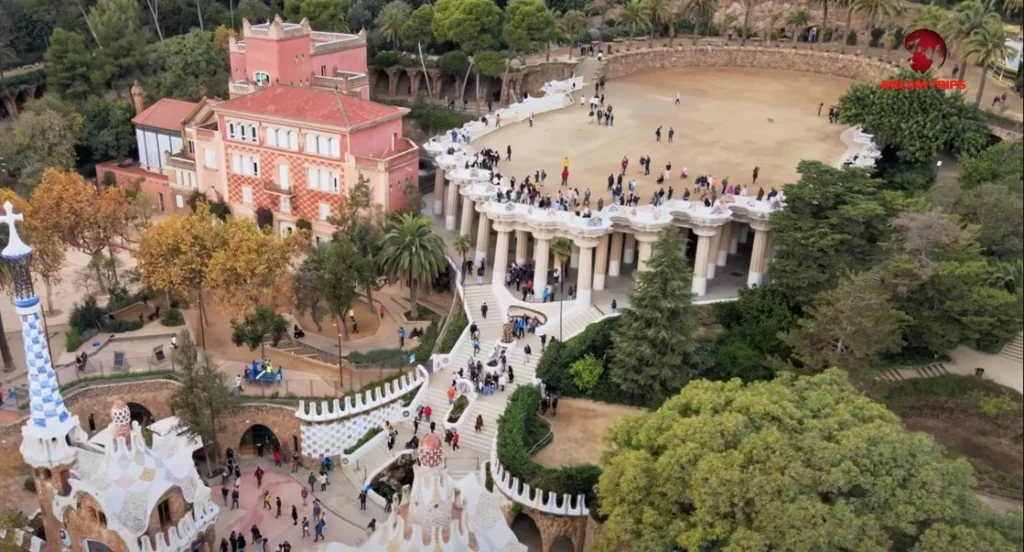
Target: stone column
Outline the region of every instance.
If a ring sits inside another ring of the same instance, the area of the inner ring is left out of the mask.
[[[587,239],[585,240],[577,240],[579,247],[579,258],[577,274],[576,295],[578,301],[587,305],[591,304],[593,275],[593,265],[595,248],[598,244],[598,241],[594,239]]]
[[[435,172],[434,194],[434,215],[441,216],[444,212],[444,205],[445,179],[443,169],[438,165]]]
[[[608,276],[615,277],[620,276],[620,262],[622,258],[623,250],[624,234],[620,232],[613,232],[611,239],[611,249],[608,270]]]
[[[487,256],[489,246],[490,222],[486,214],[480,212],[477,233],[477,241],[475,258],[475,262],[479,263],[483,259]]]
[[[542,234],[534,233],[535,246],[534,251],[535,271],[533,280],[535,293],[538,298],[541,297],[542,291],[547,284],[547,272],[549,267],[550,255],[550,243],[552,236],[548,234]]]
[[[528,250],[528,235],[527,231],[517,230],[515,232],[516,247],[515,254],[515,262],[521,266],[527,264]]]
[[[766,266],[766,259],[768,252],[769,227],[763,222],[759,225],[756,221],[752,227],[754,231],[754,237],[747,286],[752,287],[761,285]]]
[[[606,235],[600,239],[596,251],[594,267],[593,290],[605,290],[605,279],[608,263],[608,250],[610,238]]]
[[[740,226],[739,243],[745,244],[748,242],[750,229],[752,228],[748,225],[744,224]]]
[[[575,269],[579,269],[580,255],[580,246],[574,241],[571,248],[571,253],[569,263],[569,268]]]
[[[509,243],[511,235],[511,227],[506,226],[495,222],[495,229],[497,233],[496,251],[494,261],[493,281],[499,285],[504,285],[504,275],[509,263],[508,258]]]
[[[727,264],[731,239],[731,223],[727,223],[720,229],[719,245],[717,257],[717,265],[724,268]]]
[[[446,193],[446,204],[445,208],[446,224],[446,229],[451,230],[455,230],[456,226],[456,220],[458,205],[458,195],[459,186],[454,182],[449,181],[447,184]]]
[[[733,255],[737,253],[738,249],[740,231],[741,223],[737,222],[732,222],[727,226],[730,226],[730,240],[729,245],[728,254]]]
[[[623,260],[623,264],[632,264],[634,263],[636,247],[636,240],[634,234],[626,234],[625,238]]]
[[[712,241],[714,236],[718,233],[717,228],[703,227],[697,227],[692,230],[698,235],[698,243],[695,257],[694,268],[694,275],[692,285],[692,290],[694,294],[700,297],[706,295],[707,283],[706,273],[707,274]]]
[[[655,236],[649,237],[652,239],[644,239],[637,235],[638,248],[637,261],[637,271],[642,272],[648,270],[648,263],[652,254],[653,248],[653,243],[656,238]]]
[[[720,245],[721,237],[721,233],[717,232],[711,239],[708,255],[707,264],[707,271],[706,276],[708,280],[714,279],[717,271],[717,262],[718,252]]]
[[[460,234],[471,236],[474,211],[474,201],[468,196],[462,196],[462,210],[461,217]]]

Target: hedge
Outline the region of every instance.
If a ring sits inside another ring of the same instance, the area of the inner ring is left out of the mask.
[[[375,427],[370,429],[354,444],[350,447],[344,449],[344,454],[347,455],[351,454],[360,448],[374,437],[383,431],[383,427]]]
[[[469,400],[464,394],[455,400],[451,410],[450,411],[447,420],[448,423],[454,423],[458,421],[461,416],[469,406]]]
[[[537,489],[555,493],[560,496],[566,494],[573,496],[584,494],[589,508],[596,515],[596,488],[601,472],[601,468],[591,464],[571,466],[555,469],[542,466],[533,461],[529,453],[530,442],[532,434],[536,435],[538,426],[546,432],[536,414],[541,398],[538,387],[530,385],[518,387],[511,395],[504,412],[498,421],[497,453],[502,466],[513,476]]]
[[[460,304],[456,305],[456,312],[446,330],[441,342],[438,352],[441,354],[446,354],[450,353],[468,325],[468,320],[465,313]]]

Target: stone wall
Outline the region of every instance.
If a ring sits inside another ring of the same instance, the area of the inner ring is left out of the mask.
[[[222,420],[218,435],[218,440],[223,450],[230,447],[238,451],[241,438],[250,427],[257,424],[263,425],[272,431],[278,440],[287,460],[297,443],[301,451],[301,421],[294,415],[297,407],[291,406],[263,403],[245,403],[231,415]],[[270,455],[270,450],[266,449],[266,454]]]
[[[578,65],[579,61],[575,58],[571,61],[566,60],[546,62],[525,67],[523,71],[522,84],[520,89],[522,93],[527,93],[535,97],[540,95],[539,92],[545,83],[556,80],[566,80],[572,77]]]
[[[573,552],[583,552],[585,548],[588,530],[588,525],[592,520],[589,516],[583,517],[561,516],[545,513],[535,509],[519,505],[518,512],[510,505],[502,509],[506,523],[511,527],[517,515],[524,515],[533,520],[539,531],[541,539],[541,552],[551,552],[553,546],[560,537],[567,539],[572,543]]]
[[[857,80],[879,80],[899,70],[899,65],[852,54],[844,54],[795,49],[781,45],[777,48],[728,46],[709,46],[693,47],[681,45],[675,49],[664,48],[617,53],[607,57],[604,73],[609,78],[622,77],[646,71],[679,67],[745,67],[805,72]]]
[[[135,403],[147,408],[156,420],[172,416],[170,403],[172,392],[180,385],[172,380],[158,379],[152,380],[132,381],[99,385],[92,385],[68,392],[65,397],[65,405],[72,414],[77,415],[83,428],[89,430],[89,416],[93,414],[96,430],[101,430],[110,424],[110,411],[114,401],[120,399],[128,403]]]

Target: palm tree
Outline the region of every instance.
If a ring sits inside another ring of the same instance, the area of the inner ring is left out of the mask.
[[[674,39],[676,32],[677,23],[683,18],[686,7],[684,4],[684,0],[670,0],[669,17],[669,38],[668,47],[673,48]]]
[[[13,48],[6,39],[0,38],[0,80],[4,79],[3,66],[3,62],[17,60],[17,54]]]
[[[723,37],[727,36],[729,31],[733,28],[737,20],[737,16],[731,13],[727,13],[723,18],[722,23],[722,29]]]
[[[977,0],[968,0],[958,5],[951,16],[946,21],[945,27],[938,30],[952,50],[961,56],[965,57],[963,50],[967,39],[976,31],[983,28],[989,21],[1000,22],[999,15]]]
[[[697,27],[703,20],[707,19],[707,26],[708,30],[705,35],[710,35],[710,26],[713,20],[714,15],[718,8],[718,4],[717,0],[686,0],[684,12],[687,16],[691,18],[695,24],[693,40],[693,44],[696,45],[699,37],[699,32]]]
[[[393,6],[389,6],[380,13],[377,18],[376,23],[379,34],[382,39],[393,44],[397,50],[400,44],[402,31],[404,25],[408,18],[409,14],[404,10]]]
[[[560,284],[562,290],[564,290],[564,285],[567,275],[565,264],[571,255],[572,247],[572,243],[568,238],[560,237],[556,237],[551,240],[550,246],[550,250],[555,259],[555,263],[559,268],[561,273]]]
[[[854,0],[854,10],[868,14],[868,19],[865,36],[866,40],[870,40],[871,33],[875,26],[875,21],[878,16],[889,17],[896,15],[899,11],[901,7],[900,0]]]
[[[990,65],[1003,62],[1010,54],[1010,49],[1006,44],[1006,33],[1002,22],[997,19],[989,19],[983,27],[974,31],[966,40],[963,45],[963,53],[966,61],[981,65],[982,69],[981,77],[976,98],[976,105],[980,106]]]
[[[1016,12],[1021,11],[1024,6],[1024,2],[1021,0],[1004,0],[1004,8],[1008,15]]]
[[[559,25],[562,33],[571,41],[582,37],[586,31],[587,18],[583,12],[578,10],[569,10],[563,15],[559,21]],[[569,58],[572,59],[573,49],[571,46],[569,49]]]
[[[846,51],[847,38],[851,30],[852,15],[855,8],[855,0],[838,0],[841,7],[845,8],[846,12],[846,18],[842,40],[841,53],[845,53]]]
[[[660,35],[660,27],[668,23],[670,26],[673,21],[671,15],[671,0],[644,0],[645,7],[648,13],[651,29],[652,39]]]
[[[838,4],[841,0],[811,0],[812,3],[816,5],[821,5],[823,12],[821,29],[817,36],[817,43],[824,43],[824,35],[827,29],[829,10],[830,5],[834,4]]]
[[[464,267],[466,264],[467,256],[472,247],[471,238],[468,234],[459,234],[455,239],[453,243],[453,248],[462,258]]]
[[[744,8],[744,13],[742,35],[741,45],[745,45],[748,37],[749,21],[753,8],[762,1],[760,0],[740,0]]]
[[[647,25],[650,19],[646,4],[641,0],[629,0],[624,9],[620,12],[619,17],[620,23],[626,25],[629,29],[630,48],[632,49],[633,45],[633,41],[636,29]]]
[[[916,30],[923,29],[930,29],[940,32],[947,27],[950,16],[950,11],[942,7],[932,4],[919,6],[911,15],[909,19],[909,23],[906,29],[907,34]]]
[[[381,250],[378,257],[381,271],[394,279],[402,279],[409,285],[411,309],[414,313],[417,309],[417,293],[419,286],[431,280],[443,271],[446,265],[444,249],[444,244],[440,237],[431,230],[432,222],[427,216],[408,214],[402,215],[391,223],[390,227],[381,240]]]
[[[602,31],[604,30],[607,13],[614,7],[615,3],[613,0],[591,0],[585,7],[585,11],[588,13],[597,13],[600,17],[600,25],[599,29]]]
[[[810,13],[806,8],[798,7],[789,14],[786,21],[787,25],[791,28],[793,33],[792,42],[796,43],[799,36],[799,30],[803,29],[809,24],[811,17]]]

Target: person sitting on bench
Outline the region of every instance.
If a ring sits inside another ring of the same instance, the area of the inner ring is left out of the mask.
[[[304,331],[296,324],[294,325],[293,326],[293,335],[295,339],[300,339],[305,337]]]
[[[418,437],[414,435],[406,444],[404,448],[414,450],[418,449],[419,441]]]

